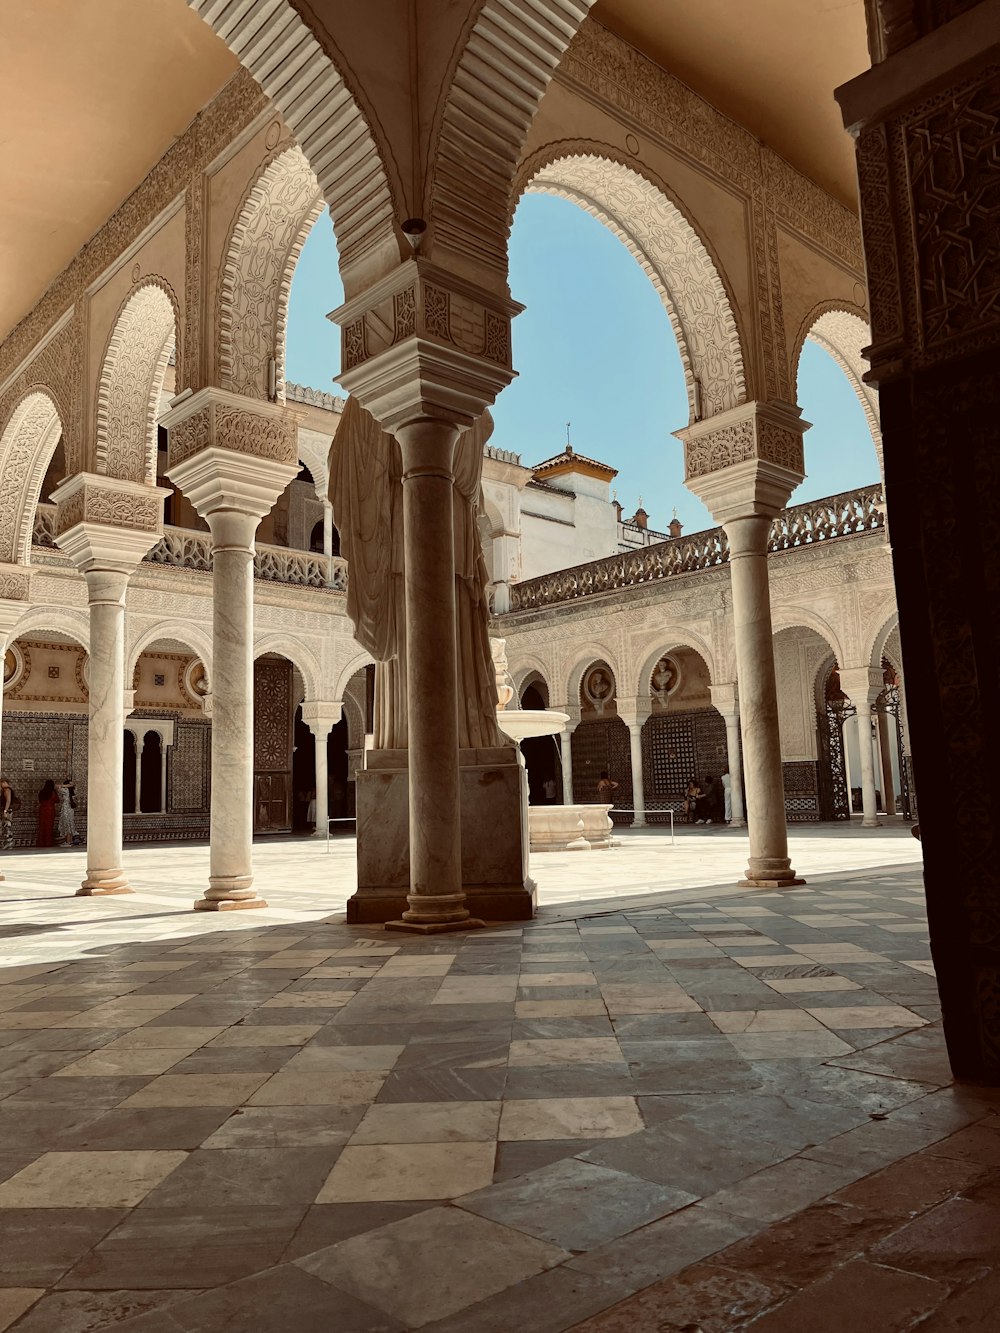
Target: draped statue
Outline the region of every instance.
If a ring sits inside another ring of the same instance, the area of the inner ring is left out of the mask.
[[[375,747],[381,749],[407,749],[406,635],[403,522],[402,463],[398,441],[384,430],[353,396],[347,400],[333,444],[329,494],[348,569],[347,611],[359,643],[375,660]],[[496,715],[497,698],[489,635],[488,575],[482,551],[479,522],[483,449],[493,430],[492,417],[486,412],[459,437],[456,448],[452,514],[455,554],[459,745],[462,749],[510,746],[512,742],[499,732]]]

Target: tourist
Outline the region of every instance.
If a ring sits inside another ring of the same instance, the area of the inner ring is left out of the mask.
[[[0,850],[11,850],[14,846],[13,813],[20,807],[20,802],[13,790],[9,781],[6,777],[1,777],[0,782]]]
[[[728,768],[723,771],[721,778],[723,794],[723,818],[725,823],[730,823],[732,818],[732,807],[731,776]]]
[[[618,788],[619,784],[617,781],[610,779],[608,772],[606,770],[601,772],[600,778],[597,785],[598,801],[613,803],[613,792]]]
[[[55,840],[58,844],[69,847],[73,847],[75,836],[75,796],[73,777],[67,777],[61,782],[57,782],[55,786],[58,803],[56,817]]]
[[[36,845],[40,847],[51,847],[53,843],[53,829],[58,801],[56,786],[52,779],[47,779],[40,790],[38,797],[38,807]]]
[[[556,784],[553,778],[550,777],[545,779],[542,785],[545,802],[550,804],[554,804],[556,799],[557,789]]]
[[[710,824],[719,820],[719,802],[720,790],[717,786],[714,777],[707,775],[702,785],[702,799],[699,805],[699,813],[704,817],[696,822]]]
[[[687,785],[682,805],[682,809],[688,823],[701,822],[701,820],[696,820],[700,801],[702,797],[702,791],[695,778],[691,777]]]

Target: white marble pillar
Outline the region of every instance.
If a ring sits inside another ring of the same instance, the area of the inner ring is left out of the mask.
[[[232,510],[218,510],[206,515],[212,534],[213,582],[213,712],[211,757],[210,862],[209,884],[202,899],[195,902],[195,910],[223,910],[267,906],[253,887],[252,848],[253,822],[253,577],[254,539],[260,515]]]
[[[862,667],[841,669],[840,682],[842,690],[850,697],[857,710],[855,719],[859,751],[860,780],[863,812],[862,828],[877,828],[882,826],[877,811],[876,784],[872,729],[872,706],[882,687],[882,670]]]
[[[3,662],[8,648],[16,637],[15,626],[29,608],[28,602],[10,601],[0,598],[0,774],[7,776],[4,772],[2,764],[2,740],[4,688]],[[20,571],[14,573],[15,578],[21,578]],[[27,576],[24,576],[25,592],[27,589]],[[0,883],[5,879],[0,869]]]
[[[86,572],[90,618],[87,834],[87,872],[78,895],[94,896],[132,892],[122,867],[123,817],[123,791],[125,608],[125,594],[129,575],[121,571],[93,569]]]
[[[133,732],[135,756],[136,758],[134,780],[134,813],[139,815],[141,808],[141,757],[144,746],[144,737]]]
[[[238,910],[267,906],[253,888],[252,845],[253,817],[253,628],[254,540],[259,523],[298,472],[296,424],[281,406],[261,403],[210,386],[182,400],[160,419],[169,431],[169,476],[208,523],[212,534],[213,581],[212,728],[209,885],[194,907],[198,911]],[[229,449],[226,440],[238,440],[243,448]],[[253,452],[259,439],[262,453]]]
[[[768,513],[728,519],[725,526],[730,546],[730,566],[737,667],[746,780],[746,804],[750,843],[747,882],[768,885],[795,882],[788,851],[767,565],[767,542],[772,520]]]
[[[161,771],[160,813],[165,814],[168,809],[167,774],[167,760],[168,746],[165,738],[161,736],[161,750],[160,748]]]
[[[329,499],[323,499],[323,549],[327,564],[327,585],[333,585],[333,567],[332,563],[333,549],[333,507]]]
[[[326,838],[328,831],[329,809],[328,756],[327,742],[332,727],[339,721],[342,714],[342,704],[304,701],[302,705],[302,718],[313,734],[315,749],[315,802],[316,816],[313,836]]]
[[[890,729],[889,716],[884,709],[876,709],[875,714],[878,730],[878,738],[882,783],[883,812],[887,816],[896,816],[895,798],[895,781],[893,772],[892,753],[893,742]]]
[[[425,933],[467,928],[472,924],[462,884],[455,564],[453,525],[454,460],[459,427],[446,420],[421,419],[396,428],[402,456],[404,567],[408,717],[408,774],[410,877],[408,908],[400,921],[388,923],[389,927]]]
[[[575,726],[567,724],[563,729],[559,739],[562,776],[562,802],[565,806],[574,804],[573,791],[572,734]]]
[[[125,597],[129,577],[161,534],[164,489],[81,472],[62,482],[52,495],[58,506],[56,544],[69,555],[86,579],[89,609],[89,707],[87,809],[87,870],[78,896],[99,896],[132,892],[122,866],[124,721],[125,717]],[[116,526],[99,521],[107,513],[123,520],[127,517],[135,526]]]
[[[642,723],[629,723],[630,741],[630,754],[634,815],[632,828],[641,828],[646,827],[643,775],[642,745],[641,741],[642,731]]]
[[[722,716],[726,726],[727,748],[727,759],[730,781],[730,827],[746,827],[744,800],[738,693],[735,682],[709,685],[713,704]]]

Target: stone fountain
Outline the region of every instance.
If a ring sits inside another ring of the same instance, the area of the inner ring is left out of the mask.
[[[612,805],[595,803],[579,805],[528,805],[530,851],[536,852],[592,849],[612,846],[612,822],[609,815]],[[561,711],[512,708],[508,706],[517,693],[508,669],[504,638],[490,638],[496,676],[498,725],[502,731],[519,745],[524,738],[560,735],[569,721],[569,715]]]

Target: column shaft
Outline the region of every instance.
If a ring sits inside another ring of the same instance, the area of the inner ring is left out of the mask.
[[[87,872],[77,896],[92,896],[132,892],[122,868],[125,635],[125,594],[129,574],[92,568],[86,572],[89,601],[90,640],[89,655],[88,799],[87,814]]]
[[[134,738],[135,762],[134,789],[134,813],[139,815],[141,808],[141,758],[144,746],[144,738],[137,735]]]
[[[862,826],[870,828],[882,827],[877,811],[875,770],[873,753],[870,704],[863,698],[857,709],[856,719],[860,759],[860,777],[861,781],[863,814]]]
[[[560,736],[560,754],[562,770],[562,804],[571,806],[574,802],[573,795],[572,731],[569,727],[565,727]]]
[[[634,816],[632,827],[646,827],[644,792],[642,750],[641,744],[642,724],[629,724],[631,768]]]
[[[327,747],[329,730],[318,724],[313,730],[315,750],[315,818],[314,836],[326,837],[328,830],[329,807]]]
[[[168,809],[167,776],[167,759],[168,747],[161,737],[161,779],[160,812],[165,814]]]
[[[211,767],[212,785],[210,820],[210,878],[204,898],[195,903],[196,910],[217,910],[267,906],[252,888],[253,770],[254,709],[253,704],[253,541],[259,517],[242,512],[221,509],[208,515],[213,541],[213,707]]]
[[[730,805],[731,811],[730,826],[742,827],[746,824],[744,803],[739,714],[734,713],[725,717],[727,736],[727,753],[730,782]]]
[[[747,883],[779,886],[796,882],[788,854],[767,564],[767,541],[772,519],[762,513],[726,521],[731,553],[730,564],[736,653],[746,779],[746,799],[750,844]]]
[[[402,458],[408,733],[408,794],[410,871],[409,908],[393,927],[426,931],[462,928],[470,924],[462,883],[456,608],[453,502],[454,482],[453,467],[458,428],[445,421],[420,420],[397,429]]]
[[[896,815],[895,798],[895,787],[892,762],[892,743],[888,715],[884,709],[877,709],[875,713],[878,727],[878,737],[881,766],[883,811],[886,816]]]

